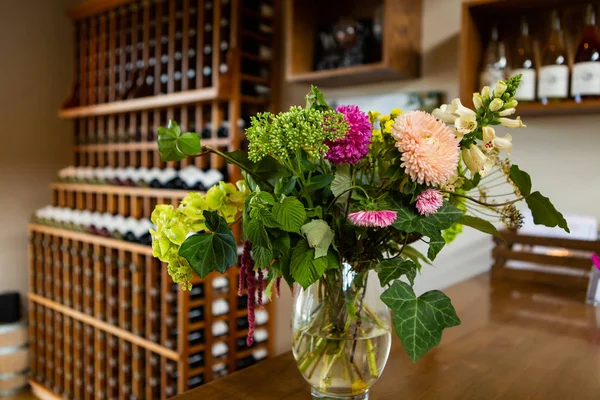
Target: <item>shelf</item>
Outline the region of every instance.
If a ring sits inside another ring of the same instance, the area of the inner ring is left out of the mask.
[[[285,39],[286,43],[286,82],[312,84],[323,87],[344,87],[361,84],[415,78],[419,75],[421,51],[422,0],[378,0],[365,2],[360,0],[331,0],[327,2],[316,0],[291,0],[284,2],[286,25]],[[384,16],[382,38],[379,54],[370,55],[366,64],[325,70],[315,70],[319,32],[328,27],[332,27],[343,17],[350,17],[358,20],[365,19],[372,19],[380,6]]]
[[[240,99],[242,103],[256,104],[263,105],[267,105],[270,101],[267,99],[257,97],[247,96],[241,96]]]
[[[242,31],[241,33],[242,37],[243,37],[271,44],[271,40],[269,37],[270,34],[260,34],[252,32],[246,31]]]
[[[250,60],[257,62],[269,64],[272,60],[267,58],[261,57],[257,55],[249,53],[243,53],[241,54],[242,58]]]
[[[104,185],[84,184],[62,183],[57,182],[49,184],[51,188],[56,190],[75,191],[89,193],[123,195],[143,197],[169,198],[182,199],[190,192],[183,190],[161,189],[157,189],[141,187],[117,186],[111,185]]]
[[[274,22],[274,20],[273,16],[271,16],[263,15],[262,13],[254,11],[249,9],[243,8],[241,13],[250,17],[260,19],[266,22]]]
[[[33,293],[28,293],[29,300],[79,321],[99,329],[107,333],[128,341],[135,345],[139,346],[172,360],[177,361],[180,359],[180,355],[176,352],[132,333],[123,329],[97,319],[87,314],[75,310]]]
[[[93,235],[85,233],[77,232],[59,228],[55,228],[37,224],[30,223],[28,226],[28,230],[50,235],[63,237],[69,239],[98,245],[115,249],[122,250],[134,253],[146,255],[152,255],[152,250],[151,246],[147,246],[120,240]]]
[[[244,81],[254,82],[256,83],[269,84],[271,83],[268,79],[256,76],[243,74],[241,76],[241,80]]]
[[[43,400],[64,400],[65,398],[57,394],[53,391],[48,389],[43,383],[38,382],[33,379],[29,379],[29,383],[31,386],[31,390],[35,398]]]
[[[323,87],[332,87],[362,84],[376,82],[411,78],[413,76],[391,68],[383,63],[374,63],[362,65],[333,69],[292,74],[287,76],[287,81],[291,83],[299,83],[312,84]]]
[[[102,143],[98,144],[76,145],[74,147],[74,151],[85,152],[99,152],[122,151],[146,151],[157,150],[158,148],[157,142],[153,141],[154,142],[140,142],[118,143]],[[231,145],[231,138],[211,138],[209,139],[201,139],[201,144],[209,146],[220,147]]]
[[[254,351],[261,349],[264,349],[268,351],[267,345],[263,341],[263,343],[253,346],[250,348],[246,350],[239,352],[237,352],[236,357],[236,359],[241,359],[246,357],[252,355]]]
[[[87,0],[82,2],[78,5],[69,9],[68,14],[72,19],[77,20],[92,16],[97,15],[120,6],[128,4],[133,2],[135,0]]]
[[[108,103],[64,109],[60,110],[58,114],[59,118],[65,119],[105,115],[161,108],[220,99],[219,92],[216,87],[206,88],[186,91],[158,96],[154,96],[129,100],[125,100]]]
[[[572,100],[568,101],[554,102],[550,102],[545,105],[539,102],[533,103],[520,103],[517,107],[517,115],[524,116],[535,116],[546,115],[550,116],[554,115],[577,114],[597,113],[600,112],[600,99],[593,99],[589,100],[585,100],[579,103]]]

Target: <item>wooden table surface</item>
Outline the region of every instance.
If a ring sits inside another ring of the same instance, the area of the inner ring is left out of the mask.
[[[512,400],[600,400],[600,309],[583,304],[583,293],[570,293],[527,284],[507,282],[490,282],[490,277],[486,274],[458,284],[445,291],[452,300],[462,321],[462,325],[445,331],[440,346],[430,351],[416,364],[411,363],[397,339],[394,343],[387,366],[381,378],[371,389],[370,399],[435,400],[483,400],[503,399]],[[179,400],[280,400],[310,400],[310,388],[298,372],[291,353],[287,353],[175,397]]]

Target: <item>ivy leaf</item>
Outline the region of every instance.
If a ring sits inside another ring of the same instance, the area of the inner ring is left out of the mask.
[[[273,253],[270,249],[263,247],[254,245],[252,248],[252,254],[255,261],[257,267],[262,268],[269,268],[273,259]]]
[[[510,178],[512,182],[516,185],[520,192],[522,196],[528,196],[531,194],[531,190],[532,186],[531,179],[528,173],[519,169],[518,165],[512,165],[510,171]]]
[[[266,230],[263,224],[259,221],[255,219],[251,219],[248,223],[244,232],[248,240],[254,245],[266,248],[271,250],[271,243]]]
[[[535,224],[551,227],[557,226],[570,233],[568,225],[562,214],[557,210],[547,197],[543,196],[538,190],[527,197],[526,200],[528,206],[532,213],[533,219]]]
[[[502,235],[493,224],[481,218],[467,215],[463,215],[457,222],[460,224],[468,226],[488,234],[493,235],[502,240],[504,240]]]
[[[411,359],[415,362],[431,348],[438,345],[441,339],[442,331],[446,328],[459,325],[461,321],[456,314],[449,298],[440,291],[434,290],[417,297],[411,287],[404,282],[396,280],[381,296],[382,301],[389,306],[393,313],[393,321],[395,330]]]
[[[326,256],[329,248],[334,238],[334,232],[324,220],[314,220],[301,227],[301,233],[305,235],[310,247],[315,249],[315,258]]]
[[[180,247],[178,254],[188,261],[192,270],[202,278],[204,278],[215,269],[222,273],[229,267],[233,265],[237,262],[237,248],[235,239],[232,232],[224,218],[220,216],[214,211],[203,211],[206,226],[211,232],[193,235],[187,238]]]
[[[334,196],[336,197],[340,196],[337,201],[338,202],[344,203],[347,201],[349,194],[349,190],[352,185],[352,181],[350,173],[350,168],[348,164],[343,164],[338,166],[333,180],[331,183],[331,190]]]
[[[438,233],[438,235],[430,236],[429,246],[427,256],[429,259],[433,261],[437,256],[441,250],[442,250],[446,243],[441,234]]]
[[[277,203],[273,206],[272,211],[273,216],[283,230],[290,232],[294,232],[298,233],[306,218],[306,212],[303,204],[295,197],[286,197],[279,203]]]
[[[394,259],[390,259],[384,260],[377,265],[375,269],[378,275],[382,287],[387,285],[392,281],[398,279],[404,274],[413,286],[415,277],[416,279],[417,267],[411,260],[404,260],[400,258],[396,258]]]
[[[334,179],[333,175],[326,174],[324,175],[319,175],[312,177],[309,183],[308,182],[307,188],[311,190],[315,190],[322,189],[330,185]]]
[[[305,289],[318,280],[323,274],[329,265],[328,257],[314,258],[314,249],[310,248],[307,240],[303,239],[296,246],[293,251],[290,264],[290,271],[291,277]]]

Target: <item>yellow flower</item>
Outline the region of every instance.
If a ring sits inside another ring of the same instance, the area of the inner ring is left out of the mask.
[[[372,133],[372,143],[381,142],[383,141],[382,131],[379,129],[377,130],[373,130]]]
[[[368,112],[369,118],[370,123],[373,124],[377,119],[380,115],[380,112],[373,110]]]
[[[391,129],[394,124],[394,120],[390,119],[389,120],[385,122],[383,131],[386,133],[391,133]]]
[[[391,118],[394,119],[399,115],[403,113],[399,108],[393,108],[391,111]]]

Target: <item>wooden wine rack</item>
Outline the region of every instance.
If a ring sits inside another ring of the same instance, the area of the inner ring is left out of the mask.
[[[244,148],[244,135],[235,122],[261,111],[274,110],[277,90],[278,0],[88,0],[69,12],[75,23],[75,77],[69,97],[59,112],[59,118],[73,119],[75,165],[85,167],[182,168],[192,164],[203,169],[227,169],[219,157],[205,157],[166,163],[161,160],[156,143],[156,129],[171,119],[178,121],[183,131],[203,132],[202,142],[225,151]],[[29,251],[30,286],[29,301],[32,388],[39,397],[51,399],[165,399],[216,378],[212,366],[218,363],[226,363],[228,374],[240,368],[240,361],[260,348],[273,355],[273,316],[270,303],[265,306],[269,319],[260,327],[268,331],[268,339],[249,348],[240,345],[248,330],[238,327],[238,319],[246,318],[247,312],[237,295],[238,267],[230,268],[225,275],[229,284],[228,293],[214,292],[212,282],[216,275],[195,279],[193,292],[180,291],[172,282],[165,265],[153,257],[150,246],[74,230],[31,223],[29,227],[30,238]],[[182,190],[100,184],[52,182],[53,206],[147,219],[157,204],[177,204],[187,193]],[[212,323],[225,320],[230,330],[227,335],[213,338]],[[226,299],[230,312],[213,316],[212,301]],[[212,346],[220,342],[227,344],[229,351],[219,358],[213,357]],[[224,121],[230,121],[228,137],[220,137],[219,128]],[[189,343],[190,333],[204,332],[203,340]],[[233,182],[239,178],[239,171],[230,168],[226,171]],[[204,360],[191,365],[189,358],[200,354]],[[272,56],[266,58],[256,49],[269,48]],[[273,15],[261,13],[263,5],[271,6]],[[270,93],[253,89],[256,84],[270,89]]]

